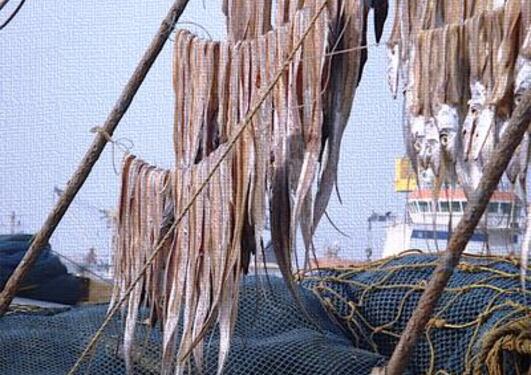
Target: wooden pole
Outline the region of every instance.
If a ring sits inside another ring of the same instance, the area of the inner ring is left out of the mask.
[[[531,122],[531,91],[527,91],[521,102],[515,110],[511,118],[507,129],[485,166],[483,175],[477,188],[472,195],[462,218],[458,224],[449,242],[447,250],[441,256],[430,280],[412,316],[403,332],[388,364],[386,375],[399,375],[403,373],[407,366],[410,354],[430,318],[438,300],[452,275],[455,267],[458,263],[461,255],[465,248],[485,210],[490,199],[515,150],[520,143]]]
[[[2,8],[10,1],[8,0],[0,0],[0,10],[2,10]]]
[[[24,4],[26,0],[21,0],[20,2],[14,10],[0,26],[0,30],[3,30],[15,17],[21,9]],[[0,10],[10,1],[8,0],[0,0]]]
[[[162,22],[157,33],[151,42],[103,125],[101,132],[97,133],[94,140],[77,169],[68,182],[64,191],[39,231],[34,238],[29,249],[7,282],[0,296],[0,318],[6,312],[22,281],[34,264],[41,252],[43,247],[48,241],[67,210],[69,206],[84,183],[101,154],[108,141],[109,136],[111,136],[128,108],[151,67],[158,56],[184,10],[190,0],[176,0]]]

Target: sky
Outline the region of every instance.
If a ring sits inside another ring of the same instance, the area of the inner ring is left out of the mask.
[[[27,1],[19,14],[0,34],[0,233],[9,232],[9,215],[15,211],[20,224],[19,230],[34,232],[40,228],[56,199],[53,187],[63,188],[94,138],[90,129],[103,123],[170,6],[171,0],[152,0],[74,1]],[[339,168],[339,188],[342,198],[342,205],[334,196],[327,211],[334,222],[347,236],[340,234],[324,218],[314,240],[319,253],[328,246],[340,246],[339,257],[363,260],[368,243],[367,218],[373,211],[403,213],[405,197],[393,191],[394,159],[404,154],[401,127],[401,101],[392,99],[387,88],[385,39],[390,31],[392,19],[388,19],[382,45],[369,48],[369,59],[354,101],[352,113],[344,137]],[[151,163],[171,169],[174,158],[172,140],[173,125],[172,46],[169,41],[160,54],[115,133],[115,138],[126,138],[134,142],[133,153]],[[95,247],[101,260],[109,259],[110,231],[100,210],[115,209],[119,188],[119,180],[114,167],[119,168],[122,154],[108,146],[90,176],[57,229],[51,242],[55,250],[81,263],[90,246]],[[221,9],[221,0],[191,0],[178,26],[205,36],[205,30],[191,23],[200,24],[214,39],[224,39],[225,25]],[[372,233],[375,248],[384,238],[381,228]],[[14,7],[17,2],[13,0],[0,16],[5,18],[9,6]],[[372,33],[368,43],[375,44]]]

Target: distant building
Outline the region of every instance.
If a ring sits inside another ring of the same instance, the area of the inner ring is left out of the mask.
[[[95,266],[97,263],[97,256],[96,249],[93,247],[91,247],[86,255],[85,254],[84,261],[84,265],[87,267]]]

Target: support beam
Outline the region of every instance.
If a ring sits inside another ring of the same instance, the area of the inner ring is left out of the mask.
[[[64,192],[61,196],[32,242],[30,247],[24,257],[8,280],[0,296],[0,317],[4,315],[21,284],[24,278],[33,266],[41,252],[43,247],[49,240],[73,200],[84,183],[108,142],[107,135],[112,136],[121,119],[129,107],[135,95],[170,35],[189,1],[190,0],[176,0],[173,4],[160,26],[158,31],[137,66],[103,125],[104,132],[98,132],[93,142],[73,175],[68,182]]]
[[[439,298],[444,290],[466,246],[486,208],[490,199],[498,184],[515,150],[520,143],[531,122],[531,91],[527,91],[521,102],[515,110],[511,118],[507,129],[485,166],[483,175],[477,188],[473,194],[462,217],[449,242],[447,250],[441,256],[429,282],[413,314],[404,330],[387,366],[387,375],[401,375],[407,367],[410,355],[431,316]]]

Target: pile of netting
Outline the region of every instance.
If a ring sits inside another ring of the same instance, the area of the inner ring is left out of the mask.
[[[301,311],[293,301],[281,279],[249,277],[244,281],[240,293],[239,312],[228,360],[223,374],[366,374],[385,365],[418,301],[435,266],[437,256],[412,254],[347,268],[327,269],[304,275],[300,288],[306,312]],[[522,289],[519,277],[519,264],[511,259],[464,256],[441,299],[424,337],[417,345],[407,372],[412,374],[526,374],[529,368],[531,353],[531,309],[529,305],[529,293]],[[0,321],[0,374],[66,374],[74,364],[106,315],[107,304],[55,310],[15,308]],[[106,329],[89,360],[85,361],[78,374],[125,374],[123,347],[123,318],[118,314]],[[135,374],[160,374],[162,336],[159,327],[147,326],[147,311],[141,311],[134,342],[133,358]],[[208,333],[203,347],[204,359],[201,369],[189,368],[188,373],[216,374],[220,332],[215,328]]]
[[[494,257],[463,256],[442,296],[422,338],[418,343],[410,361],[409,370],[414,374],[526,374],[530,371],[531,345],[531,321],[530,292],[523,289],[519,272],[519,263],[517,259]],[[355,347],[389,357],[419,300],[436,265],[437,255],[408,254],[402,256],[380,260],[372,263],[337,269],[327,269],[314,272],[306,277],[303,284],[314,292],[334,318],[338,321]]]
[[[324,374],[369,374],[372,368],[381,366],[387,361],[383,356],[353,347],[351,342],[329,318],[316,297],[309,290],[302,290],[302,297],[308,314],[301,312],[286,289],[282,279],[271,277],[267,280],[248,276],[240,292],[239,312],[228,360],[224,367],[223,374]],[[107,304],[63,310],[21,310],[17,308],[8,315],[0,320],[0,375],[44,375],[67,374],[105,317]],[[118,315],[107,328],[94,351],[77,374],[103,375],[126,374],[122,347],[123,337],[123,321]],[[148,316],[145,310],[138,325],[133,352],[134,374],[159,374],[162,344],[161,330],[140,323]],[[205,339],[203,371],[191,368],[189,374],[216,374],[219,343],[219,333],[214,329]]]

